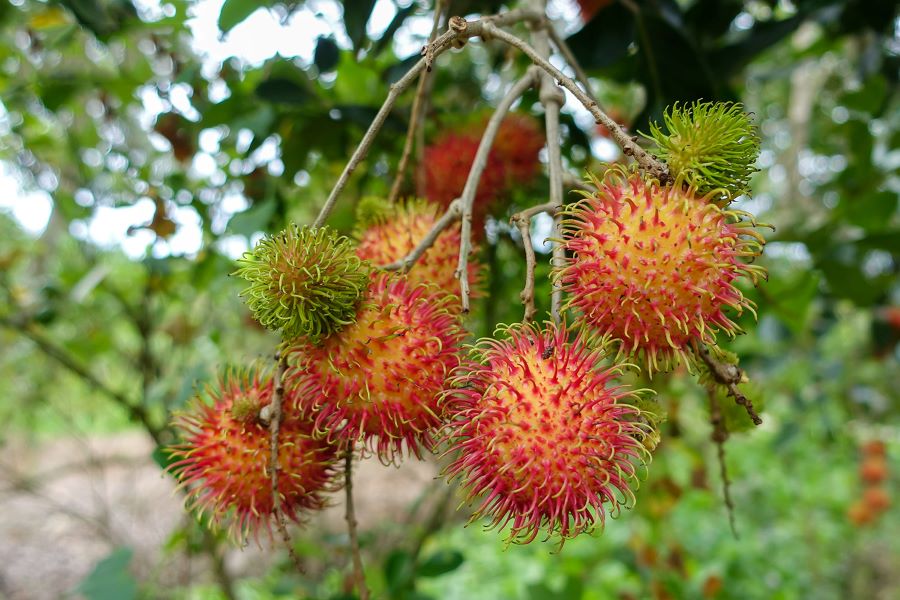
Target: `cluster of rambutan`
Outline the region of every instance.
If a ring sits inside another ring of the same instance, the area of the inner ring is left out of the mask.
[[[890,506],[891,498],[884,485],[888,477],[889,473],[886,457],[886,446],[882,440],[872,439],[861,446],[862,460],[859,471],[860,478],[863,482],[864,488],[862,496],[847,509],[847,517],[855,526],[865,526],[874,524]]]
[[[431,179],[433,204],[418,200],[392,205],[369,199],[360,205],[359,245],[325,228],[294,227],[264,240],[242,259],[238,274],[250,283],[244,294],[257,321],[282,334],[284,420],[278,458],[284,472],[277,491],[285,516],[296,520],[302,510],[322,506],[322,494],[335,486],[336,457],[361,445],[387,463],[444,446],[453,457],[446,476],[460,480],[470,502],[477,503],[473,518],[488,517],[491,526],[509,530],[509,541],[530,542],[540,531],[562,540],[590,530],[633,500],[632,486],[658,436],[639,406],[647,402],[642,390],[632,390],[620,377],[634,368],[624,358],[642,362],[650,374],[689,357],[699,344],[715,345],[717,332],[734,333],[738,328],[726,312],[753,308],[734,285],[742,275],[754,281],[765,272],[750,263],[760,253],[762,241],[749,215],[724,208],[745,187],[753,162],[746,143],[746,115],[727,107],[698,104],[667,114],[668,137],[654,128],[654,138],[674,177],[666,186],[632,168],[611,167],[580,202],[566,208],[562,240],[568,260],[554,267],[553,278],[569,295],[568,306],[577,315],[572,323],[499,327],[497,338],[480,340],[463,356],[455,272],[460,244],[459,226],[444,230],[408,274],[391,274],[373,267],[402,260],[430,230],[445,204],[457,196],[465,181]],[[175,469],[196,505],[211,512],[217,521],[229,514],[238,533],[267,525],[275,504],[269,484],[267,410],[276,389],[269,374],[227,377],[178,422],[186,436],[175,450]],[[521,181],[534,174],[528,133],[501,135],[497,151],[521,155],[506,162],[502,183],[481,188],[504,189],[506,177]],[[444,138],[442,151],[427,162],[443,174],[469,172],[444,163],[465,158],[461,138]],[[679,135],[692,140],[685,157],[671,137]],[[470,281],[479,278],[473,260]]]

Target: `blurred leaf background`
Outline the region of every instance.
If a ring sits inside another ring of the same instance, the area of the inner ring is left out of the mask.
[[[88,565],[57,569],[42,587],[19,572],[42,573],[27,553],[5,549],[0,590],[11,598],[54,597],[66,592],[88,598],[346,598],[346,537],[311,525],[297,534],[297,548],[311,566],[305,578],[293,574],[279,549],[247,562],[189,517],[162,527],[165,542],[133,552],[134,538],[117,533],[115,505],[98,518],[52,490],[60,474],[44,468],[42,449],[61,440],[77,440],[81,449],[132,431],[141,440],[145,462],[166,466],[160,447],[172,441],[168,417],[223,366],[267,359],[276,341],[252,322],[238,298],[234,259],[263,233],[313,218],[393,82],[417,59],[432,22],[431,2],[402,0],[261,2],[246,0],[16,0],[0,5],[0,370],[3,528],[19,547],[45,559],[64,548],[93,557]],[[667,412],[662,438],[634,509],[607,523],[604,532],[570,542],[557,554],[553,542],[504,549],[501,537],[469,525],[441,485],[421,484],[417,494],[430,511],[411,506],[406,524],[376,523],[363,533],[370,583],[379,598],[571,598],[895,598],[900,596],[900,515],[895,504],[871,524],[854,523],[847,511],[863,494],[860,445],[874,438],[887,443],[888,493],[894,500],[900,487],[900,348],[900,214],[899,24],[896,5],[887,1],[769,0],[666,0],[581,3],[597,12],[585,24],[575,3],[556,0],[550,9],[606,108],[633,131],[643,131],[671,102],[697,99],[740,100],[753,112],[764,142],[753,194],[739,205],[774,226],[764,258],[770,282],[744,292],[758,304],[758,324],[745,314],[745,335],[728,344],[748,371],[765,406],[763,427],[734,435],[725,446],[739,537],[730,533],[704,392],[682,372],[652,382]],[[489,107],[528,61],[495,44],[474,43],[439,60],[426,125],[426,140]],[[522,240],[501,218],[491,222],[482,254],[492,282],[468,323],[477,336],[491,333],[495,323],[521,319]],[[402,146],[413,98],[406,94],[342,197],[329,223],[350,234],[355,203],[364,195],[387,194]],[[564,157],[576,176],[616,154],[587,113],[569,102],[564,117]],[[17,512],[23,499],[44,502],[41,517],[60,515],[89,523],[81,536],[54,540]],[[452,0],[448,14],[490,13],[513,3]],[[510,211],[544,201],[547,181],[516,191]],[[547,253],[538,268],[538,307],[547,310]],[[198,555],[211,559],[176,577],[171,565]],[[518,110],[540,114],[535,94],[525,97]],[[537,222],[534,242],[541,251],[546,223]],[[384,504],[385,496],[374,492],[357,503]]]

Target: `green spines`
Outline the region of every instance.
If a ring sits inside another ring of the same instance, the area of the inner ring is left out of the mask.
[[[390,219],[396,212],[396,206],[383,198],[375,196],[365,196],[358,202],[356,210],[357,223],[357,227],[363,230],[371,226],[381,224]]]
[[[367,289],[371,267],[356,256],[352,242],[347,238],[326,227],[319,228],[291,225],[286,230],[262,240],[238,261],[241,266],[234,274],[246,279],[250,285],[241,292],[254,316],[264,326],[274,331],[281,331],[284,339],[305,338],[314,343],[354,321],[358,303]]]
[[[696,188],[701,196],[715,191],[722,195],[719,199],[729,202],[741,194],[748,193],[750,178],[758,170],[754,166],[760,152],[760,140],[750,119],[740,103],[699,101],[689,105],[677,103],[664,113],[665,134],[658,123],[650,123],[651,134],[645,137],[653,141],[657,147],[655,151],[658,157],[666,162],[673,177],[681,177],[684,182]]]

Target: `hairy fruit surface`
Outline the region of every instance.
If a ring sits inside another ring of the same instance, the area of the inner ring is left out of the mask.
[[[460,477],[471,501],[481,501],[472,518],[489,517],[491,528],[510,526],[509,541],[530,543],[542,529],[563,541],[604,522],[607,511],[616,514],[622,505],[633,499],[629,486],[645,453],[642,443],[644,432],[638,409],[627,402],[638,399],[638,395],[616,381],[625,366],[599,367],[598,363],[608,357],[603,346],[591,346],[581,333],[570,343],[565,326],[548,325],[542,330],[525,324],[508,327],[504,340],[482,339],[473,349],[473,363],[463,365],[454,373],[453,389],[447,392],[452,408],[452,420],[447,427],[447,439],[457,456],[445,473],[451,478]]]
[[[378,217],[369,216],[367,228],[358,233],[359,243],[356,252],[359,257],[376,265],[384,265],[402,259],[410,253],[427,234],[444,211],[436,204],[422,200],[409,200],[404,203],[392,205],[378,212]],[[461,234],[458,222],[445,229],[412,267],[407,275],[410,285],[428,284],[435,285],[442,291],[455,296],[459,296],[459,281],[455,275],[458,263]],[[473,290],[477,290],[480,268],[473,251],[468,260],[468,278]],[[456,300],[451,305],[458,310],[460,301]],[[477,297],[477,291],[471,295]]]
[[[447,376],[459,363],[460,344],[464,334],[457,317],[446,307],[453,298],[424,285],[413,286],[405,279],[392,274],[375,274],[367,297],[361,305],[354,323],[319,344],[301,344],[288,350],[289,370],[288,377],[299,410],[315,417],[317,434],[346,442],[362,439],[387,463],[402,455],[404,444],[415,456],[420,456],[420,446],[430,449],[433,443],[432,433],[444,423],[444,408],[440,396]]]
[[[657,123],[651,123],[651,135],[646,137],[654,141],[657,147],[655,153],[666,162],[673,177],[682,177],[687,184],[694,187],[701,196],[715,192],[713,199],[729,201],[749,191],[750,177],[757,171],[755,164],[760,151],[760,140],[748,115],[744,112],[741,104],[717,102],[696,102],[689,105],[677,103],[664,114],[665,134]]]
[[[570,259],[553,274],[570,295],[568,306],[577,309],[592,328],[621,341],[623,354],[642,354],[649,372],[669,367],[677,356],[688,362],[687,352],[694,342],[713,344],[719,330],[733,336],[739,329],[723,310],[729,307],[739,314],[745,309],[754,310],[752,305],[733,284],[743,275],[755,282],[766,271],[744,261],[760,255],[763,239],[751,227],[756,223],[741,218],[747,214],[723,210],[678,182],[672,187],[662,186],[632,170],[613,166],[601,180],[593,179],[597,192],[566,208],[562,239]]]
[[[271,402],[274,386],[270,375],[250,372],[226,374],[215,386],[210,386],[195,399],[189,410],[176,416],[174,424],[181,433],[183,442],[169,449],[175,461],[169,468],[187,490],[189,507],[209,514],[214,525],[226,524],[231,534],[240,541],[252,534],[256,539],[261,530],[271,536],[271,519],[274,507],[270,475],[270,429],[258,419],[260,409]],[[283,472],[278,482],[281,512],[289,520],[299,522],[303,510],[315,510],[324,507],[323,492],[332,491],[335,472],[336,449],[326,442],[313,437],[313,423],[287,413],[280,424],[279,465]]]
[[[292,225],[288,229],[260,241],[252,251],[248,252],[238,261],[241,266],[234,274],[248,281],[249,285],[242,293],[254,317],[264,326],[275,331],[281,330],[285,340],[301,337],[314,341],[333,333],[351,322],[368,283],[370,270],[368,264],[357,257],[350,240],[327,228],[315,228]]]

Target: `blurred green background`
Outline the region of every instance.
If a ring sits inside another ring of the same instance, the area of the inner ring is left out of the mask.
[[[394,81],[416,60],[432,24],[432,3],[403,0],[265,0],[16,0],[0,4],[0,499],[0,595],[12,598],[348,598],[348,542],[337,518],[296,530],[295,541],[308,567],[305,577],[294,573],[281,550],[235,549],[182,512],[158,449],[173,440],[168,418],[224,366],[268,358],[278,340],[255,325],[239,300],[234,260],[264,233],[311,221]],[[549,9],[606,108],[633,131],[642,131],[674,100],[741,100],[753,114],[763,141],[754,195],[737,206],[774,225],[762,262],[770,271],[769,283],[743,291],[758,304],[758,322],[742,317],[746,334],[727,344],[753,380],[765,423],[754,431],[735,432],[724,446],[738,536],[729,527],[705,392],[681,371],[652,381],[668,417],[635,508],[608,522],[604,531],[568,542],[559,553],[554,542],[504,548],[501,536],[470,524],[442,482],[432,483],[434,464],[419,467],[399,502],[391,482],[395,469],[372,465],[359,497],[367,572],[375,597],[407,599],[900,598],[900,421],[900,281],[900,109],[900,22],[893,2],[806,0],[674,0],[553,2]],[[438,60],[425,128],[425,141],[492,105],[529,62],[499,45],[475,42]],[[490,334],[495,323],[522,319],[518,295],[524,276],[521,241],[502,215],[492,222],[480,253],[491,280],[468,323],[475,335]],[[413,99],[405,94],[328,222],[350,234],[355,204],[363,195],[386,195],[402,148]],[[576,176],[617,154],[586,112],[570,101],[563,116],[565,165]],[[861,479],[862,445],[873,439],[885,442],[887,476],[875,484]],[[536,220],[539,309],[548,306],[546,223]],[[485,0],[452,0],[446,14],[488,14],[516,4]],[[509,211],[546,201],[547,180],[515,191]],[[885,489],[892,505],[874,515],[853,508],[872,486]],[[518,109],[539,116],[538,96],[531,92]]]

